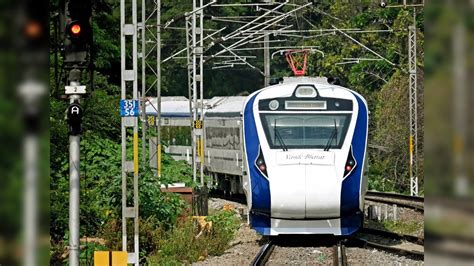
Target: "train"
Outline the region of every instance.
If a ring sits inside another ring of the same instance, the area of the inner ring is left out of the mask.
[[[216,97],[206,100],[204,111],[205,172],[212,177],[214,187],[230,195],[244,195],[249,211],[248,222],[259,234],[271,236],[285,234],[324,234],[347,236],[352,234],[363,226],[364,197],[367,190],[366,168],[367,164],[368,109],[366,100],[358,93],[342,86],[325,77],[287,77],[278,83],[254,92],[248,96]],[[177,98],[164,98],[162,102],[162,125],[165,138],[166,151],[176,159],[190,161],[191,146],[186,136],[177,144],[177,135],[190,136],[189,104],[185,97]],[[154,116],[152,98],[146,115]]]

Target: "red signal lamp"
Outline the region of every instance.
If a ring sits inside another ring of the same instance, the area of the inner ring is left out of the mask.
[[[42,28],[39,22],[34,20],[27,22],[24,27],[24,32],[26,36],[27,37],[31,39],[36,39],[41,36],[42,32]]]
[[[75,23],[71,25],[70,29],[70,33],[75,37],[79,36],[81,32],[81,28],[80,24],[76,23]]]
[[[263,164],[259,165],[259,167],[260,171],[264,172],[266,170],[266,166]]]
[[[347,172],[351,171],[353,167],[351,165],[347,165],[345,168],[345,169]]]

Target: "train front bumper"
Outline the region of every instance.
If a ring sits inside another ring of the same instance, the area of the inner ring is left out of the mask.
[[[260,214],[250,213],[250,221],[254,229],[260,234],[273,236],[283,234],[322,234],[342,236],[351,235],[361,228],[363,224],[363,212],[357,212],[357,213],[338,218],[322,219],[287,219],[273,218]]]

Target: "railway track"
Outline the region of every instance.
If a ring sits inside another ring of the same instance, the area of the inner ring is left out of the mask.
[[[424,246],[424,238],[419,237],[410,235],[400,234],[383,230],[374,229],[370,228],[362,228],[357,235],[353,236],[350,240],[356,245],[365,248],[369,247],[393,253],[400,255],[408,256],[418,260],[423,260],[424,256],[424,251],[416,250],[417,249],[404,248],[396,245],[384,244],[375,242],[367,239],[364,235],[376,236],[399,241],[404,241],[420,246]]]
[[[394,254],[408,257],[417,260],[423,260],[424,256],[424,252],[423,249],[415,249],[394,244],[386,244],[371,240],[367,235],[382,237],[394,241],[405,241],[418,246],[423,246],[424,242],[424,239],[419,237],[408,235],[399,234],[381,230],[364,228],[356,235],[349,238],[340,240],[336,239],[328,241],[336,244],[331,244],[330,243],[329,248],[332,245],[332,259],[333,265],[342,266],[349,265],[346,253],[347,249],[352,247],[363,248],[365,249],[370,248],[383,251]],[[261,248],[254,258],[251,263],[252,266],[258,266],[265,265],[269,262],[273,252],[282,244],[282,248],[287,245],[286,241],[280,241],[283,239],[276,239],[279,237],[275,237],[268,240]],[[327,242],[321,246],[322,247],[327,246]],[[304,243],[301,248],[305,247]],[[297,247],[301,247],[298,244]]]
[[[252,266],[261,266],[266,265],[270,258],[273,252],[278,245],[276,240],[272,239],[265,243],[261,248],[251,263]],[[345,266],[349,265],[347,261],[346,248],[342,241],[338,241],[332,248],[333,256],[332,254],[333,261],[333,265],[340,266]]]
[[[251,263],[252,266],[262,266],[266,264],[272,253],[275,247],[275,242],[271,240],[268,241],[268,242],[264,244],[255,257]]]
[[[424,197],[406,195],[402,194],[387,192],[367,191],[365,198],[365,200],[382,203],[391,204],[395,204],[399,206],[408,208],[423,212],[424,210]]]
[[[398,240],[403,240],[416,244],[420,245],[424,245],[424,238],[411,235],[401,234],[393,232],[382,230],[370,228],[363,228],[358,232],[362,233],[380,236]]]
[[[338,242],[333,248],[333,265],[341,266],[345,266],[349,265],[347,259],[346,252],[346,248],[342,242],[343,241],[338,241]]]
[[[419,251],[415,250],[411,250],[397,247],[389,245],[386,245],[367,240],[367,239],[356,237],[355,237],[350,240],[357,246],[365,248],[374,248],[376,249],[385,251],[399,255],[408,256],[413,258],[414,259],[419,260],[423,260],[424,258],[424,252]]]

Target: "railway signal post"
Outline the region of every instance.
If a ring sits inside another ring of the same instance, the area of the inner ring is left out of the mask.
[[[77,69],[70,70],[69,78],[70,82],[70,86],[66,86],[65,91],[66,95],[69,95],[70,104],[67,110],[67,117],[69,132],[69,171],[70,179],[69,212],[69,263],[74,266],[79,265],[80,247],[79,213],[80,205],[80,141],[82,114],[82,109],[80,103],[80,95],[86,93],[86,86],[80,86],[79,82],[81,75],[81,71]]]
[[[65,86],[65,93],[69,99],[69,105],[66,113],[67,117],[69,132],[69,173],[70,177],[69,198],[69,265],[76,266],[80,265],[80,195],[80,136],[82,132],[81,124],[82,120],[82,108],[80,104],[80,96],[86,93],[86,86],[80,85],[82,70],[86,68],[89,61],[90,49],[92,42],[92,30],[90,22],[92,14],[92,4],[90,0],[68,0],[65,3],[64,45],[64,67],[69,70],[69,75],[68,79],[69,85]]]
[[[39,223],[41,216],[39,200],[41,193],[40,186],[43,175],[41,169],[41,140],[45,126],[42,110],[47,109],[45,98],[48,93],[48,88],[41,76],[44,70],[48,68],[48,57],[44,52],[48,47],[48,37],[47,33],[48,17],[42,12],[37,12],[48,2],[27,0],[21,2],[23,8],[19,9],[19,14],[13,25],[13,32],[22,33],[14,35],[13,42],[18,62],[18,70],[22,69],[16,87],[16,93],[20,100],[20,107],[24,129],[23,148],[22,154],[24,170],[23,175],[24,186],[23,199],[23,235],[23,251],[22,256],[24,265],[38,265],[45,262],[38,254],[39,250],[38,240],[41,227]]]

